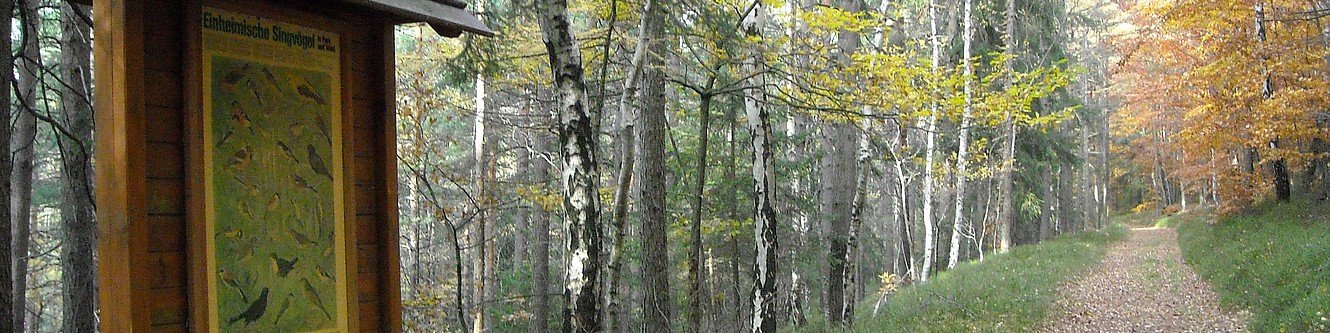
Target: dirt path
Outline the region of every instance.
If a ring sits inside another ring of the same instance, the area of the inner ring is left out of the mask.
[[[1056,305],[1048,332],[1243,332],[1248,314],[1222,311],[1219,307],[1217,296],[1208,284],[1181,260],[1175,229],[1146,228],[1132,230],[1129,240],[1112,245],[1101,264],[1060,288],[1061,299]]]

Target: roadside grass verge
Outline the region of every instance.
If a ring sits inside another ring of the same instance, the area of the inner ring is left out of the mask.
[[[1070,277],[1098,263],[1106,252],[1106,244],[1127,237],[1126,227],[1115,225],[1102,231],[1063,236],[1040,244],[1016,247],[1006,254],[988,256],[985,261],[962,263],[955,268],[932,277],[928,283],[903,288],[884,302],[877,315],[872,315],[875,299],[871,298],[857,306],[858,313],[852,332],[1021,332],[1036,330],[1044,321],[1048,311],[1056,300],[1058,287]],[[795,332],[832,332],[821,318]]]
[[[1249,212],[1222,219],[1213,226],[1198,221],[1183,223],[1179,228],[1179,241],[1185,261],[1213,285],[1225,306],[1237,306],[1250,310],[1254,316],[1247,329],[1256,332],[1330,332],[1330,291],[1330,219],[1330,205],[1312,200],[1297,199],[1281,204],[1267,203],[1254,208]]]

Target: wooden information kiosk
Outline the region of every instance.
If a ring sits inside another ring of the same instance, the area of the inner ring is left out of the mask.
[[[401,330],[395,145],[394,24],[425,21],[446,37],[467,32],[488,36],[494,34],[457,0],[261,1],[257,0],[93,1],[95,44],[96,180],[99,233],[99,315],[102,332],[392,332]]]

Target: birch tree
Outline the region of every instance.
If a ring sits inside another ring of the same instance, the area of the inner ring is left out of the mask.
[[[937,152],[936,139],[939,108],[936,101],[932,101],[930,105],[930,112],[925,120],[926,132],[925,146],[924,173],[922,204],[922,213],[924,233],[922,266],[918,274],[918,282],[926,283],[931,273],[936,251],[935,237],[936,227],[934,219],[935,189],[935,156]],[[941,37],[938,27],[938,5],[937,0],[930,0],[928,7],[929,25],[930,29],[929,42],[931,49],[931,68],[934,75],[938,74],[940,70],[941,54]]]
[[[964,0],[963,7],[963,46],[962,63],[964,74],[964,108],[959,130],[956,177],[956,193],[954,219],[950,242],[950,251],[947,268],[951,269],[956,267],[959,257],[961,238],[961,231],[965,224],[965,216],[964,207],[968,174],[968,168],[970,132],[973,98],[972,78],[974,74],[972,59],[973,27],[972,10],[972,0]]]
[[[755,261],[754,268],[754,284],[752,300],[751,333],[773,333],[777,331],[776,303],[776,282],[779,272],[777,251],[779,247],[775,206],[775,185],[774,158],[771,143],[772,132],[769,112],[766,108],[766,103],[764,74],[750,75],[750,89],[745,92],[745,109],[752,142],[751,146],[754,158],[752,167],[754,208]],[[747,37],[761,39],[766,17],[765,6],[759,1],[744,18],[743,29]],[[751,73],[764,73],[766,68],[764,50],[759,46],[751,51],[746,70]]]
[[[567,0],[541,0],[540,23],[557,93],[559,148],[562,163],[563,203],[568,243],[568,258],[566,263],[565,300],[565,332],[596,333],[601,330],[599,288],[601,242],[599,188],[599,173],[596,155],[597,147],[591,114],[588,110],[582,58],[569,21]]]

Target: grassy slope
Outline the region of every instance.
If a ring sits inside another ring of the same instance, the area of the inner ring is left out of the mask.
[[[985,261],[960,264],[956,269],[943,272],[932,278],[928,284],[904,288],[883,305],[877,316],[872,316],[873,298],[856,307],[860,310],[854,332],[900,332],[1031,331],[1041,324],[1047,311],[1056,298],[1056,289],[1067,278],[1099,262],[1105,252],[1106,243],[1126,237],[1126,229],[1120,226],[1115,226],[1106,231],[1063,237],[1037,245],[1016,247],[1009,254],[989,256]],[[828,332],[825,323],[813,323],[799,330],[803,332]]]
[[[1183,258],[1216,287],[1224,304],[1241,306],[1255,314],[1248,328],[1257,332],[1299,332],[1330,331],[1330,279],[1330,205],[1320,202],[1299,200],[1281,205],[1268,204],[1245,214],[1228,218],[1213,226],[1198,222],[1183,223],[1179,228]]]

